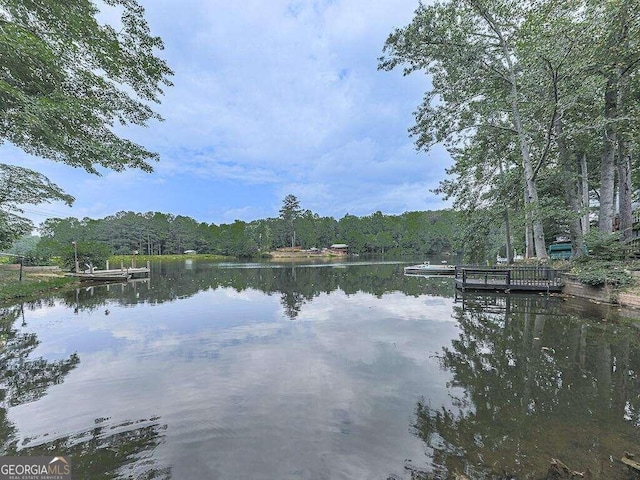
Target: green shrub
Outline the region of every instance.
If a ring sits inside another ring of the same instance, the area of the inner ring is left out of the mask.
[[[588,262],[592,260],[607,261],[621,261],[625,259],[628,253],[627,246],[620,241],[620,235],[617,233],[606,233],[594,230],[585,236],[585,241],[588,246],[589,255],[579,258],[578,261]]]
[[[631,274],[627,271],[623,262],[619,261],[586,260],[586,261],[577,262],[573,270],[580,282],[586,284],[593,286],[610,285],[620,286],[629,284],[632,280]]]

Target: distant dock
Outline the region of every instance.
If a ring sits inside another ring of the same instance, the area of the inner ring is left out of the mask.
[[[81,281],[94,282],[122,282],[137,278],[147,278],[150,274],[150,265],[148,261],[146,267],[125,267],[123,266],[119,269],[109,269],[108,261],[106,270],[97,270],[93,268],[89,268],[87,271],[70,273],[66,275],[77,278]]]
[[[563,286],[563,282],[559,271],[548,267],[505,266],[497,267],[457,266],[455,272],[455,286],[462,291],[471,290],[498,291],[508,292],[512,291],[529,292],[560,292]]]
[[[424,262],[423,264],[408,266],[404,267],[404,274],[407,275],[428,276],[431,275],[454,275],[456,267],[445,263],[443,264],[433,264],[433,265],[428,262]]]

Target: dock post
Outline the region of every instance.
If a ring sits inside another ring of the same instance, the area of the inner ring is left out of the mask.
[[[106,260],[106,270],[109,270],[109,260]]]
[[[151,261],[147,260],[146,265],[147,268],[150,272],[150,262]]]
[[[124,271],[124,267],[123,260],[121,260],[121,271]]]

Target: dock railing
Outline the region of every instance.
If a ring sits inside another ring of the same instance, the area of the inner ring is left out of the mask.
[[[462,288],[475,288],[501,290],[519,289],[524,290],[556,290],[562,286],[562,280],[559,272],[552,268],[544,266],[500,266],[490,267],[468,266],[457,266],[455,272],[456,285]]]
[[[456,267],[455,276],[456,280],[461,279],[463,285],[466,285],[470,283],[477,284],[481,284],[485,286],[492,285],[511,285],[511,271],[507,269],[497,268],[471,267],[462,267]]]

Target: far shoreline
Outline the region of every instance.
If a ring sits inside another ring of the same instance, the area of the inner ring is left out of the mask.
[[[0,266],[0,306],[7,305],[21,301],[33,301],[52,293],[74,289],[82,284],[77,279],[70,277],[59,266],[23,266],[23,282],[19,281],[19,264],[5,264]],[[609,307],[617,308],[629,317],[640,317],[640,277],[636,276],[631,284],[621,288],[612,286],[594,287],[582,285],[577,289],[575,280],[567,284],[560,295],[567,298],[578,299],[586,304],[597,304]],[[221,261],[252,261],[248,259],[217,255],[197,254],[173,254],[171,255],[136,255],[135,261],[132,255],[113,256],[108,259],[111,265],[123,264],[125,268],[138,262],[154,261],[176,261],[190,259]],[[351,255],[332,252],[276,251],[263,253],[258,259],[290,262],[315,259],[324,261],[346,259]]]

